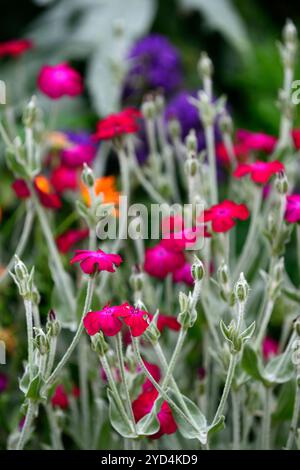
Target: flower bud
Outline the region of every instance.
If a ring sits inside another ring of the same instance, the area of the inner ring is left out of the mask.
[[[130,277],[129,281],[132,288],[135,292],[138,292],[142,290],[144,285],[144,273],[142,272],[133,271],[133,272]]]
[[[151,120],[155,118],[156,112],[155,106],[154,102],[152,98],[147,98],[143,103],[141,109],[143,115],[146,120]]]
[[[245,278],[243,273],[241,273],[239,279],[236,284],[234,292],[236,297],[239,302],[245,302],[247,299],[249,292],[249,286]]]
[[[218,269],[217,271],[217,275],[218,281],[220,285],[228,284],[229,280],[229,272],[228,267],[225,263],[224,260],[221,265]]]
[[[160,336],[160,332],[157,326],[157,314],[152,320],[149,325],[146,331],[146,337],[150,339],[149,340],[155,343],[159,340]]]
[[[198,63],[198,72],[201,78],[205,77],[211,77],[213,72],[213,65],[211,60],[207,54],[206,52],[202,52]]]
[[[40,354],[43,355],[48,354],[50,347],[49,340],[47,336],[42,329],[34,328],[34,329],[36,333],[34,340],[34,343]]]
[[[277,174],[275,182],[275,187],[279,194],[286,194],[288,191],[288,181],[285,172],[281,172]]]
[[[81,177],[84,184],[89,187],[92,188],[93,188],[95,181],[93,170],[85,163],[84,164],[83,169]]]
[[[233,124],[231,116],[226,112],[225,112],[223,113],[222,113],[219,119],[219,125],[220,129],[223,134],[232,134],[233,130]]]
[[[276,283],[280,283],[281,282],[284,270],[284,259],[282,256],[276,264],[275,263],[274,270],[274,279]]]
[[[194,129],[191,129],[188,134],[185,140],[185,143],[188,151],[191,152],[197,152],[198,143],[197,140],[196,133]]]
[[[296,43],[298,35],[297,34],[297,29],[294,24],[290,19],[288,19],[283,29],[283,39],[285,43]]]
[[[109,348],[109,347],[105,339],[102,331],[100,331],[100,332],[93,336],[92,339],[92,347],[93,351],[94,351],[101,356],[105,355],[108,352]]]
[[[33,96],[25,108],[23,115],[23,122],[25,126],[29,128],[32,127],[36,119],[37,115],[36,97],[34,96]]]
[[[158,114],[162,114],[165,107],[165,99],[163,95],[161,94],[157,94],[155,98],[155,105],[157,113]]]
[[[294,320],[293,325],[293,327],[296,332],[299,338],[300,336],[300,316],[299,316]]]
[[[182,133],[180,122],[177,119],[173,118],[168,121],[168,132],[171,137],[175,139],[181,137],[181,133]]]
[[[183,292],[179,292],[179,301],[180,311],[181,313],[185,313],[188,310],[189,306],[189,300],[188,296],[184,293]]]
[[[192,276],[195,281],[199,281],[203,279],[205,273],[204,266],[201,260],[195,255],[194,258],[194,263],[192,264],[191,271]]]
[[[16,277],[19,282],[21,282],[27,279],[28,275],[28,271],[26,265],[21,261],[17,255],[15,255],[15,264],[14,268]]]
[[[185,166],[184,164],[185,170],[187,175],[193,177],[199,172],[199,162],[196,158],[196,156],[194,153],[190,153],[186,161],[185,162]]]
[[[57,337],[59,334],[61,330],[61,326],[60,322],[56,318],[55,312],[52,310],[50,310],[49,314],[48,312],[48,317],[46,325],[46,329],[49,336],[53,337]]]

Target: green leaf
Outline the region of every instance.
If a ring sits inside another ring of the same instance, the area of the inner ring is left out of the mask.
[[[274,420],[274,422],[278,422],[287,420],[291,420],[292,416],[295,397],[295,381],[290,381],[282,385],[280,389],[278,396],[277,405],[275,411],[272,416],[272,420]]]
[[[27,394],[30,386],[30,382],[29,367],[27,363],[25,369],[23,376],[19,380],[19,386],[20,390],[24,393],[25,396]],[[39,370],[37,366],[33,366],[33,375],[35,378],[38,374]]]
[[[179,0],[179,2],[185,10],[198,10],[204,17],[208,25],[213,29],[218,31],[232,43],[234,47],[242,53],[249,52],[250,48],[249,40],[246,28],[241,18],[232,4],[232,2],[228,0],[215,0],[211,1],[205,0]]]
[[[246,341],[252,338],[255,328],[256,324],[254,320],[240,335],[240,337],[244,340],[242,341]]]
[[[281,354],[272,358],[271,358],[266,366],[264,373],[265,378],[269,381],[273,383],[279,384],[287,382],[292,379],[295,374],[295,368],[289,356],[285,361],[281,361],[285,354]]]
[[[177,406],[188,416],[192,423],[190,423],[179,413],[169,404],[171,408],[180,433],[187,439],[198,439],[202,444],[206,444],[207,440],[207,422],[205,417],[201,411],[194,402],[185,396],[181,394],[181,397],[184,403],[184,407],[183,408],[181,401],[178,396],[174,391],[170,390],[169,389],[168,394],[172,399]],[[188,411],[188,415],[184,409],[185,407]]]
[[[150,413],[145,416],[138,422],[137,427],[137,433],[142,436],[151,435],[152,435],[159,431],[160,425],[160,423],[157,417],[157,415],[161,408],[162,404],[164,400],[161,396],[155,402],[153,407]]]
[[[130,426],[126,419],[124,420],[117,405],[113,394],[108,387],[107,392],[109,403],[109,416],[111,424],[116,431],[124,438],[132,438],[136,437],[136,435]]]
[[[43,381],[42,377],[38,373],[30,383],[26,394],[26,398],[28,398],[34,401],[38,401],[41,397],[40,394],[41,388],[44,382]]]
[[[208,436],[210,437],[216,433],[217,433],[225,428],[225,419],[224,415],[221,415],[218,420],[215,424],[208,427]]]
[[[264,376],[263,366],[261,358],[252,346],[246,344],[244,348],[243,353],[241,364],[243,369],[253,378],[265,384],[266,382]]]

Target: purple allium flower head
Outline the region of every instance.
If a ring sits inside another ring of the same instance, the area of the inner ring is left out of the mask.
[[[131,50],[128,55],[129,65],[129,71],[125,80],[124,95],[127,96],[133,94],[142,94],[146,91],[154,90],[159,88],[164,90],[165,94],[170,94],[176,90],[182,82],[182,68],[179,54],[175,47],[163,36],[156,34],[152,34],[137,41]]]
[[[174,96],[167,106],[165,112],[165,120],[167,121],[175,117],[180,123],[182,131],[182,138],[184,139],[188,134],[191,129],[194,129],[196,133],[198,142],[198,149],[199,151],[205,148],[205,139],[203,127],[201,122],[197,108],[190,102],[189,97],[197,97],[197,93],[193,92],[181,91]],[[220,133],[217,126],[215,126],[215,135],[216,141],[220,141]]]
[[[4,392],[6,389],[8,385],[8,378],[6,374],[2,373],[0,373],[0,393]]]

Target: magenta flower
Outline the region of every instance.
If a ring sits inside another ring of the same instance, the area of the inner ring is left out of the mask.
[[[38,76],[38,89],[52,99],[58,99],[64,96],[74,97],[82,93],[83,89],[82,79],[78,72],[66,63],[62,63],[53,66],[49,65],[44,65],[41,69]]]
[[[267,337],[264,338],[262,346],[262,350],[264,359],[267,360],[274,356],[278,354],[279,350],[279,345],[278,341],[277,341],[272,338],[267,336]]]
[[[78,179],[79,181],[77,170],[73,168],[69,168],[65,166],[59,166],[53,170],[50,180],[52,185],[58,193],[62,193],[67,190],[71,190],[73,191],[77,190],[78,186]]]
[[[72,247],[73,249],[73,245],[87,238],[89,234],[89,229],[70,229],[63,233],[59,236],[57,237],[56,242],[58,248],[61,253],[67,253]]]
[[[294,195],[287,196],[286,200],[287,202],[286,207],[285,218],[287,222],[292,223],[296,223],[300,221],[300,195],[296,194],[292,194]]]
[[[241,178],[246,175],[250,174],[252,181],[259,184],[264,184],[268,183],[271,177],[277,173],[284,171],[284,165],[280,162],[276,160],[269,162],[258,160],[256,162],[247,164],[240,164],[236,169],[233,174],[237,178]]]
[[[168,274],[173,273],[177,269],[182,266],[185,262],[184,256],[181,252],[169,251],[160,243],[155,246],[146,250],[144,268],[147,273],[154,277],[161,279],[165,278]]]
[[[0,373],[0,393],[4,392],[7,389],[8,385],[8,376],[6,374],[2,373]]]
[[[150,318],[149,313],[145,311],[138,308],[128,307],[127,309],[119,310],[117,314],[118,316],[123,318],[125,324],[130,327],[131,333],[133,337],[137,337],[142,335],[148,327],[150,323]]]
[[[92,311],[88,312],[84,318],[83,323],[86,330],[89,335],[92,336],[99,332],[101,330],[107,336],[114,336],[120,331],[122,327],[122,323],[118,317],[120,315],[126,314],[126,311],[132,308],[127,302],[118,306],[112,306],[106,305],[102,310],[98,311]]]
[[[91,164],[95,156],[96,151],[96,147],[94,145],[86,144],[77,144],[66,148],[62,150],[61,155],[61,160],[64,165],[71,168],[76,167],[81,167],[84,163]]]
[[[87,274],[92,274],[95,272],[107,271],[110,272],[115,272],[115,267],[117,267],[121,264],[122,260],[121,256],[117,254],[108,254],[100,249],[96,251],[84,250],[76,250],[75,255],[70,262],[72,264],[79,262],[80,266],[83,272]]]
[[[236,136],[238,141],[242,143],[247,147],[248,151],[262,151],[266,153],[270,153],[274,150],[277,140],[275,137],[261,132],[253,132],[243,129],[239,129]]]
[[[166,250],[170,251],[179,252],[183,251],[188,248],[192,249],[193,245],[195,245],[199,237],[212,237],[207,231],[207,227],[203,225],[198,227],[187,228],[181,231],[176,231],[172,233],[164,235],[160,243]]]
[[[211,207],[212,208],[204,210],[204,221],[211,221],[213,231],[219,233],[226,232],[236,225],[236,219],[242,220],[246,220],[249,216],[249,212],[247,208],[244,204],[238,204],[233,201],[229,200],[224,200],[224,201]]]
[[[192,286],[194,284],[194,280],[191,274],[191,267],[190,263],[186,262],[185,263],[185,264],[173,272],[173,281],[176,283],[184,283],[188,285],[188,286]]]

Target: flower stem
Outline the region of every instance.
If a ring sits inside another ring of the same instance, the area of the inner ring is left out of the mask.
[[[27,334],[28,346],[28,359],[29,373],[30,379],[32,382],[33,378],[33,371],[34,359],[33,354],[34,350],[33,343],[33,314],[32,310],[33,306],[31,300],[25,298],[24,301],[25,310],[26,314]]]
[[[3,271],[0,276],[0,283],[6,278],[8,274],[15,262],[15,255],[21,257],[27,244],[31,231],[32,225],[34,218],[34,212],[31,203],[27,205],[27,209],[23,228],[20,237],[18,244],[15,250],[15,253]]]
[[[299,420],[300,410],[300,387],[297,380],[296,381],[295,399],[294,404],[293,413],[291,422],[287,441],[285,448],[286,450],[290,450],[292,447],[294,442],[297,426]]]
[[[261,206],[262,200],[262,192],[261,188],[255,188],[256,192],[254,200],[253,208],[250,225],[245,243],[244,244],[242,252],[239,258],[235,269],[233,278],[236,279],[241,272],[246,272],[247,270],[249,261],[251,262],[252,257],[250,255],[255,243],[255,240],[257,236],[257,232],[258,218]]]
[[[204,127],[205,134],[205,138],[208,157],[209,167],[210,190],[211,200],[211,204],[214,205],[218,203],[218,187],[216,169],[215,145],[214,136],[214,130],[213,125],[208,125]]]
[[[51,257],[55,266],[59,282],[62,288],[70,309],[74,314],[76,305],[75,300],[70,290],[70,286],[68,284],[66,274],[62,264],[61,259],[56,246],[46,215],[35,194],[34,189],[32,184],[30,184],[31,196],[34,203],[35,207],[41,226],[44,236],[48,245]]]
[[[271,403],[272,391],[271,387],[265,387],[265,401],[263,417],[262,424],[262,450],[269,450],[270,448],[270,437],[271,415]]]
[[[231,387],[235,371],[235,369],[237,361],[236,354],[232,354],[231,353],[229,366],[226,379],[225,384],[220,402],[214,418],[211,425],[215,425],[223,413],[224,409]]]
[[[33,421],[37,406],[32,400],[29,400],[28,405],[27,411],[24,424],[22,429],[21,432],[19,440],[17,444],[16,450],[23,450],[24,446],[30,437],[31,431],[31,426]]]
[[[126,421],[128,425],[132,432],[135,432],[135,421],[132,422],[129,418],[127,414],[115,383],[109,364],[105,355],[101,355],[103,356],[99,356],[103,369],[105,373],[112,393],[117,407],[120,413],[125,423]]]
[[[91,305],[94,287],[94,283],[95,279],[94,277],[90,277],[88,283],[86,296],[85,303],[82,315],[78,328],[74,337],[68,349],[46,382],[46,385],[51,385],[55,380],[58,374],[64,366],[68,360],[78,343],[80,339],[81,335],[83,331],[83,318],[85,314],[89,311]]]
[[[231,394],[232,400],[233,422],[233,450],[239,450],[240,448],[240,395],[239,391],[236,391],[232,390]]]
[[[255,343],[256,348],[259,349],[260,346],[266,333],[267,328],[271,317],[274,305],[274,301],[273,299],[269,299],[267,303],[266,307],[262,321]]]
[[[122,334],[119,332],[115,338],[116,342],[116,348],[119,367],[120,372],[123,385],[125,393],[125,396],[127,404],[127,408],[131,418],[134,428],[136,428],[135,424],[135,420],[132,407],[127,380],[126,375],[124,364],[123,349],[122,338]]]
[[[83,441],[86,449],[88,449],[88,444],[90,432],[90,424],[89,401],[88,376],[88,370],[87,349],[86,338],[81,336],[78,349],[79,361],[79,372],[80,394],[80,400],[81,410],[83,421],[82,425],[83,431]]]
[[[49,423],[51,434],[51,438],[52,446],[53,450],[63,450],[63,446],[62,442],[59,428],[57,424],[56,418],[54,414],[53,408],[48,404],[46,404],[45,407]]]

